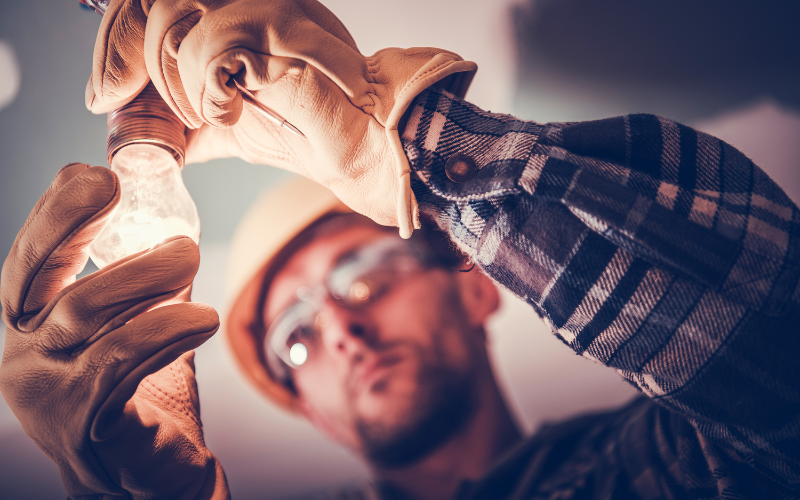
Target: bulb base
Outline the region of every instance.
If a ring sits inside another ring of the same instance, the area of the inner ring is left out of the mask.
[[[137,97],[127,104],[109,113],[107,119],[107,158],[110,166],[113,157],[119,150],[127,145],[137,143],[153,144],[163,148],[170,152],[180,167],[184,166],[185,148],[185,126],[162,98],[150,81]]]

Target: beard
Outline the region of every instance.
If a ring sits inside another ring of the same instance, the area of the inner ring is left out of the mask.
[[[390,425],[380,422],[367,421],[362,418],[356,419],[356,429],[361,441],[362,451],[369,462],[387,469],[399,468],[413,464],[423,458],[442,445],[461,430],[475,412],[476,406],[475,384],[470,369],[466,374],[449,367],[435,366],[424,366],[418,374],[417,386],[421,389],[415,396],[414,406],[401,424]]]

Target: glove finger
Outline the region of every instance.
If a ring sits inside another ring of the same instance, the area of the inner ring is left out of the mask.
[[[95,114],[107,113],[131,101],[149,82],[143,54],[145,28],[150,7],[155,0],[123,0],[110,2],[101,22],[94,47],[92,71],[86,88],[85,101],[87,108]]]
[[[88,164],[77,163],[71,163],[63,167],[56,175],[53,181],[34,206],[25,222],[15,238],[14,245],[16,245],[19,240],[33,221],[35,217],[47,200],[56,192],[60,189],[70,180],[83,171],[90,167]]]
[[[118,181],[115,174],[105,168],[82,165],[71,165],[60,171],[51,187],[34,210],[16,240],[3,266],[0,293],[4,318],[10,324],[16,324],[21,317],[39,310],[67,285],[73,282],[76,275],[85,265],[88,258],[87,246],[100,231],[119,200],[120,194]]]
[[[267,55],[298,59],[316,66],[333,80],[353,99],[364,99],[367,90],[365,62],[346,30],[328,10],[314,2],[252,2],[252,7],[242,16],[246,1],[218,5],[206,10],[201,17],[177,6],[160,3],[153,5],[145,37],[145,58],[153,83],[164,94],[165,90],[171,93],[173,109],[188,123],[197,129],[203,121],[218,127],[231,126],[242,112],[241,98],[230,81],[230,70],[212,63],[224,52],[234,49],[260,56]],[[270,70],[259,76],[263,77],[282,73]]]
[[[200,11],[195,11],[177,20],[160,38],[160,47],[151,53],[159,59],[154,61],[147,57],[150,52],[150,39],[148,34],[145,39],[145,60],[154,85],[178,117],[185,123],[188,128],[199,128],[204,123],[192,107],[185,93],[178,69],[177,57],[181,43],[185,37],[200,20],[204,14]],[[156,15],[155,20],[160,18]]]
[[[88,373],[97,373],[95,386],[109,389],[105,391],[98,391],[98,402],[103,401],[92,425],[92,439],[101,440],[108,438],[113,431],[113,424],[118,421],[119,414],[144,378],[170,364],[182,354],[198,347],[215,333],[219,326],[219,318],[215,310],[207,305],[195,303],[185,303],[166,306],[147,312],[108,334],[79,355]]]
[[[43,350],[54,352],[72,352],[86,349],[105,335],[148,310],[176,297],[189,288],[199,266],[199,251],[196,244],[188,237],[175,237],[150,250],[136,254],[86,277],[63,290],[36,316],[26,321],[19,321],[19,327],[24,331],[31,331],[43,322],[58,327],[44,329],[45,332],[59,332],[37,340]]]

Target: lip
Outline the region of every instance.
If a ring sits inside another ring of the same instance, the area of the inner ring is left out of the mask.
[[[376,355],[355,368],[353,372],[353,388],[370,387],[388,370],[396,365],[401,361],[401,357],[397,355]]]

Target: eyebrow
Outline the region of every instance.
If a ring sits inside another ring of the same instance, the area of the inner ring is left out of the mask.
[[[363,244],[355,247],[338,255],[334,261],[329,271],[345,263],[355,260],[356,257],[360,252],[367,244]]]

